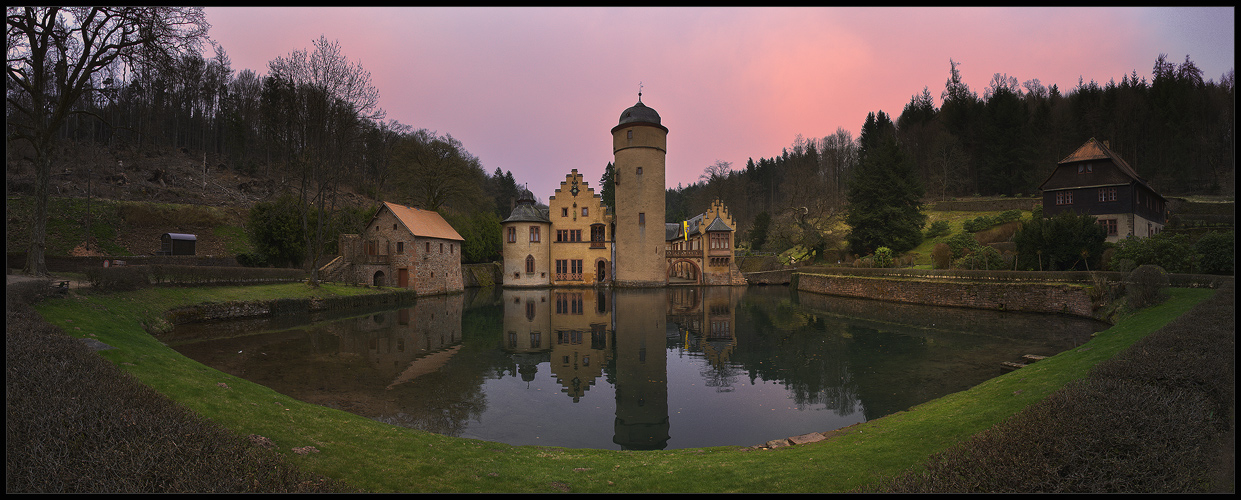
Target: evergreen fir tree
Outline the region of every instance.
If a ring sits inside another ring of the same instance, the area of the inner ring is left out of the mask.
[[[897,144],[892,123],[881,113],[878,120],[868,116],[867,123],[871,128],[864,127],[866,152],[861,161],[860,167],[850,183],[846,221],[852,229],[848,240],[853,253],[866,256],[882,245],[898,254],[913,249],[922,242],[923,235],[921,230],[927,219],[921,210],[921,200],[924,190],[912,166]]]

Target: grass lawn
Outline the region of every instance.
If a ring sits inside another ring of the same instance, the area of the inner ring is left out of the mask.
[[[847,428],[828,441],[771,450],[749,450],[727,447],[657,451],[621,451],[522,446],[455,438],[388,425],[338,410],[303,403],[190,360],[160,343],[143,329],[148,325],[160,325],[163,310],[195,303],[374,293],[375,289],[327,285],[314,290],[300,283],[243,287],[158,288],[108,295],[85,293],[43,301],[36,307],[42,316],[75,337],[93,337],[116,348],[99,353],[168,397],[240,434],[257,434],[270,438],[289,459],[305,469],[335,478],[368,492],[781,492],[846,492],[881,481],[920,464],[933,454],[1005,419],[1075,379],[1082,378],[1091,367],[1166,324],[1215,292],[1202,289],[1174,289],[1168,302],[1140,311],[1098,335],[1085,345],[901,413]],[[320,452],[303,455],[291,453],[291,448],[313,446]]]

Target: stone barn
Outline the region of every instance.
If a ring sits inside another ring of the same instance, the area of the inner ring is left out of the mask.
[[[340,236],[339,249],[341,255],[319,270],[324,280],[413,289],[420,295],[426,295],[459,292],[464,290],[461,262],[461,248],[463,239],[437,212],[384,202],[362,234],[345,234]]]

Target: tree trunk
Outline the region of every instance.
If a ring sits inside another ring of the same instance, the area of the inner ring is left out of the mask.
[[[46,236],[46,227],[48,212],[48,202],[50,187],[50,174],[51,160],[45,153],[37,155],[35,161],[36,183],[35,210],[31,224],[31,236],[23,271],[33,276],[47,276],[48,272],[45,258]]]

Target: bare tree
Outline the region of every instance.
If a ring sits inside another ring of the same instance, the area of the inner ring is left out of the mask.
[[[370,73],[359,64],[351,62],[343,55],[338,42],[321,37],[313,43],[315,51],[298,50],[268,63],[271,76],[289,83],[296,122],[291,132],[293,161],[301,174],[302,207],[315,206],[318,214],[313,235],[310,230],[308,209],[302,208],[302,227],[310,250],[311,286],[318,286],[317,262],[322,253],[324,229],[330,202],[333,210],[339,184],[357,155],[348,154],[360,146],[362,135],[361,121],[381,120],[385,113],[378,107],[379,91],[371,83]]]
[[[7,103],[15,120],[8,122],[9,139],[25,140],[32,146],[36,177],[36,203],[30,244],[24,269],[26,273],[42,276],[47,274],[45,255],[47,211],[53,146],[58,132],[72,113],[83,94],[104,84],[96,81],[105,70],[117,64],[135,64],[197,51],[209,28],[201,7],[7,7]]]

